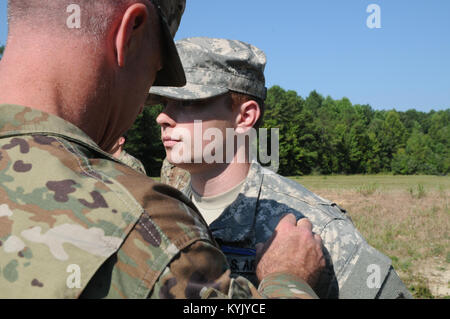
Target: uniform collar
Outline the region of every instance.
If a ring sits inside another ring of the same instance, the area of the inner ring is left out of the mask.
[[[221,216],[210,225],[210,228],[213,233],[214,237],[225,244],[233,242],[234,243],[239,242],[239,246],[254,245],[255,234],[254,234],[257,206],[263,181],[263,168],[256,162],[252,162],[246,179],[236,200],[229,206],[225,209]]]
[[[85,145],[109,156],[109,154],[102,151],[98,145],[85,133],[80,129],[71,123],[57,116],[24,106],[5,104],[0,104],[0,137],[8,137],[22,135],[44,134],[50,136],[62,137],[65,139],[73,141],[79,144]]]

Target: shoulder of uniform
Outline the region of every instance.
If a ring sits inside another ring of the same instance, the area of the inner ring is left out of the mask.
[[[181,249],[186,245],[196,240],[205,240],[212,241],[212,237],[207,225],[203,218],[191,201],[182,193],[176,189],[165,184],[155,182],[150,178],[127,167],[118,165],[117,169],[124,174],[116,176],[117,181],[121,183],[149,215],[153,222],[158,225],[168,238]]]
[[[290,203],[289,206],[296,207],[303,207],[303,209],[312,209],[319,210],[327,215],[332,219],[348,218],[346,210],[344,209],[334,202],[323,198],[309,190],[299,183],[281,175],[273,173],[269,173],[264,175],[262,186],[262,196],[266,195],[269,197],[276,198],[278,202]]]
[[[305,201],[313,205],[322,204],[332,204],[332,202],[323,198],[312,192],[299,183],[288,178],[277,174],[271,173],[264,175],[263,187],[267,187],[276,192],[299,200]]]
[[[61,165],[54,166],[54,172],[45,173],[49,177],[54,175],[55,183],[51,184],[49,188],[56,187],[55,197],[59,195],[61,183],[70,183],[68,187],[76,185],[84,185],[79,191],[86,193],[86,199],[81,200],[80,204],[97,209],[108,206],[113,212],[126,213],[136,217],[146,211],[158,227],[161,233],[174,243],[179,243],[180,247],[188,241],[202,238],[210,239],[209,231],[203,219],[196,209],[187,198],[173,188],[156,183],[150,178],[123,164],[98,148],[61,137],[40,135],[25,136],[15,142],[20,147],[34,153],[32,164],[42,166],[42,152],[34,152],[38,149],[46,151],[47,162],[50,158],[54,158],[50,161]],[[43,174],[48,169],[42,169]],[[172,221],[179,220],[178,224]]]
[[[369,244],[349,220],[333,220],[324,227],[320,234],[330,256],[333,262],[333,267],[336,274],[340,289],[340,297],[352,298],[366,296],[363,298],[374,298],[391,268],[391,262],[390,258],[386,256]],[[376,279],[372,287],[365,284],[370,278]],[[372,278],[370,274],[374,275]]]
[[[362,237],[360,238],[354,233],[343,234],[343,239],[339,240],[341,253],[339,257],[346,257],[345,263],[340,267],[341,260],[336,260],[333,264],[340,268],[338,279],[340,288],[340,298],[355,298],[355,296],[364,299],[371,299],[376,298],[392,268],[392,263],[391,259],[367,243]],[[352,242],[354,239],[357,243]]]

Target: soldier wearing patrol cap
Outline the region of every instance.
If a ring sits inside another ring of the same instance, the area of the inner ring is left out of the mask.
[[[209,298],[213,297],[234,298],[267,297],[308,298],[316,296],[308,284],[324,265],[319,242],[307,228],[296,225],[292,215],[280,223],[279,235],[269,245],[258,266],[262,284],[256,289],[247,279],[230,277],[225,257],[217,247],[204,221],[190,201],[174,189],[157,183],[128,167],[107,153],[121,135],[129,129],[143,106],[151,84],[178,86],[185,85],[185,76],[172,38],[179,24],[186,0],[78,0],[81,23],[80,29],[67,26],[67,9],[74,4],[72,0],[9,0],[9,38],[0,68],[0,298]],[[278,254],[298,245],[306,248],[295,250],[295,260],[310,262],[300,269],[286,264],[280,266]]]
[[[194,144],[200,142],[191,140],[195,130],[195,121],[202,121],[200,139],[208,129],[215,128],[225,136],[227,128],[236,132],[232,139],[259,125],[262,117],[263,102],[266,96],[264,72],[266,57],[260,49],[241,41],[198,37],[180,40],[176,44],[187,76],[187,85],[180,88],[152,87],[147,104],[162,103],[166,106],[156,120],[162,128],[162,137],[168,161],[179,168],[187,170],[191,179],[182,190],[192,200],[210,226],[212,233],[226,255],[233,272],[248,278],[257,285],[254,263],[256,246],[271,237],[278,222],[285,214],[292,213],[300,220],[306,217],[313,223],[313,231],[323,237],[324,251],[327,261],[327,270],[322,273],[315,290],[321,298],[410,298],[410,294],[393,268],[390,259],[369,245],[355,227],[345,211],[335,204],[312,193],[301,185],[268,170],[250,158],[247,147],[245,164],[236,160],[236,155],[231,162],[208,161],[195,155]],[[224,154],[230,140],[216,144],[216,154]],[[368,278],[375,266],[377,270],[378,284],[369,284]],[[205,150],[210,142],[204,139],[200,144]],[[184,152],[193,158],[178,160]],[[289,253],[281,258],[291,258]],[[204,152],[196,152],[204,157]]]

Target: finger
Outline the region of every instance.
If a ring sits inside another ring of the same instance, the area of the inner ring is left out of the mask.
[[[262,255],[262,254],[264,250],[264,245],[265,247],[264,243],[258,243],[255,245],[256,251],[256,256],[258,256]]]
[[[295,226],[296,224],[296,219],[293,213],[284,216],[283,217],[278,224],[276,228],[276,230],[283,226],[284,225],[291,225]]]
[[[312,229],[313,227],[310,221],[305,217],[306,218],[301,218],[297,223],[297,227],[304,227],[308,229],[308,230],[312,232]]]
[[[258,264],[262,257],[264,249],[264,245],[263,243],[259,243],[255,245],[256,250],[255,255],[255,260],[256,264]]]
[[[314,239],[318,244],[322,245],[322,237],[321,239],[320,235],[316,234],[314,234]]]

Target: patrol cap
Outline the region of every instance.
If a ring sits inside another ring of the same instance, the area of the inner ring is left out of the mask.
[[[186,6],[186,0],[150,0],[156,8],[161,20],[161,28],[163,43],[163,67],[157,74],[154,85],[163,86],[172,86],[176,87],[185,85],[186,80],[182,65],[173,39],[177,31]]]
[[[232,91],[254,96],[264,100],[267,92],[265,85],[264,71],[266,64],[266,57],[263,51],[250,44],[235,40],[200,37],[195,37],[177,41],[176,45],[184,67],[187,83],[185,87],[164,87],[152,86],[147,102],[148,105],[158,104],[162,97],[180,100],[198,100],[211,98]]]

